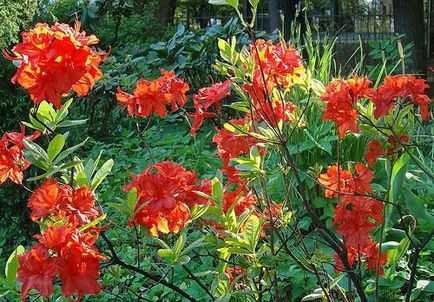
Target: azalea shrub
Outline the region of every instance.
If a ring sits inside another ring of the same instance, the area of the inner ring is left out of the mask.
[[[19,295],[22,301],[64,296],[67,300],[111,301],[115,300],[178,301],[430,301],[433,291],[432,238],[434,234],[433,191],[432,106],[425,80],[409,74],[391,75],[383,73],[373,80],[359,73],[326,81],[332,74],[324,75],[325,62],[313,59],[312,45],[258,39],[252,29],[256,19],[245,21],[236,1],[211,1],[233,7],[253,43],[240,47],[235,37],[218,40],[219,56],[212,68],[224,79],[196,90],[185,75],[177,75],[174,70],[161,70],[160,77],[139,79],[134,88],[120,87],[114,92],[118,106],[137,127],[136,136],[148,161],[140,164],[141,169],[128,170],[129,179],[119,184],[120,173],[111,173],[115,164],[97,145],[98,156],[88,156],[81,150],[91,143],[86,139],[71,146],[69,132],[88,121],[68,119],[68,113],[78,101],[75,96],[86,96],[103,76],[100,68],[108,54],[96,48],[98,37],[81,32],[79,21],[72,27],[66,24],[38,24],[31,30],[22,34],[22,40],[3,55],[18,66],[12,81],[25,89],[34,105],[30,110],[28,120],[21,123],[21,132],[5,132],[0,142],[0,185],[10,181],[31,194],[27,204],[30,218],[40,228],[26,248],[19,245],[9,258],[0,284],[3,297],[13,299]],[[207,123],[215,125],[211,144],[220,168],[200,174],[189,165],[160,155],[157,161],[145,136],[151,118],[168,119],[177,118],[191,127],[190,134],[195,140],[201,136]],[[255,15],[259,1],[249,1]],[[303,49],[311,55],[303,59]],[[31,165],[37,173],[27,173]],[[118,190],[121,197],[110,198]],[[195,109],[187,113],[186,104]]]

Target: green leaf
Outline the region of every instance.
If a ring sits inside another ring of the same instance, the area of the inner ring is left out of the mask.
[[[183,256],[182,256],[176,259],[176,263],[179,265],[183,265],[189,262],[191,258],[189,256],[185,255]]]
[[[192,209],[190,214],[191,218],[191,220],[195,220],[199,218],[207,212],[208,208],[211,205],[208,203],[204,205],[201,205],[195,204]]]
[[[428,211],[424,204],[424,201],[410,190],[406,187],[404,190],[405,201],[406,205],[410,212],[417,219],[422,219],[426,221],[429,225],[430,226],[434,226],[434,216],[431,215]]]
[[[225,0],[209,0],[208,3],[212,5],[225,5],[227,4]]]
[[[43,121],[47,121],[54,122],[55,120],[56,115],[56,111],[55,110],[51,104],[45,101],[43,101],[38,105],[38,109],[36,113],[37,117]]]
[[[65,158],[70,155],[85,144],[88,140],[90,138],[86,138],[85,140],[78,144],[67,149],[63,151],[58,155],[56,159],[53,163],[53,164],[57,164],[58,163]]]
[[[220,207],[222,206],[223,198],[223,188],[221,183],[217,177],[214,177],[212,180],[212,196],[214,200],[218,205]]]
[[[107,215],[106,213],[98,217],[92,221],[84,225],[79,228],[80,231],[85,231],[87,229],[96,225],[102,221],[107,217]]]
[[[55,116],[55,120],[56,124],[57,124],[63,120],[68,114],[68,109],[72,103],[73,102],[73,98],[71,98],[66,102],[65,103],[60,110],[58,110],[56,115]]]
[[[157,252],[158,256],[162,258],[171,262],[175,261],[176,257],[175,253],[170,249],[159,249]]]
[[[392,249],[387,252],[388,263],[393,264],[397,263],[405,254],[409,248],[411,243],[408,237],[407,237],[402,240],[401,241],[396,249]]]
[[[246,222],[243,234],[245,238],[245,239],[249,241],[250,247],[252,253],[255,253],[256,248],[259,238],[261,228],[261,224],[259,218],[255,215],[251,215]]]
[[[399,195],[405,178],[405,174],[407,170],[409,162],[409,155],[405,152],[394,164],[392,168],[391,175],[389,195],[389,202],[386,206],[385,214],[385,225],[388,226],[390,225],[390,217],[393,210],[393,203],[396,203]]]
[[[113,159],[108,159],[110,160],[107,160],[95,174],[95,175],[92,180],[91,185],[91,190],[94,191],[102,182],[108,175],[111,171],[112,167],[113,167],[114,163]]]
[[[176,255],[180,254],[184,246],[185,242],[185,237],[184,233],[181,233],[178,238],[175,244],[175,247],[174,251]]]
[[[60,122],[57,126],[57,127],[62,128],[67,127],[71,127],[86,124],[89,119],[83,119],[79,120],[69,120]]]
[[[31,152],[33,156],[38,159],[48,161],[48,155],[42,147],[35,143],[26,139],[23,139],[24,146],[25,146],[27,151]]]
[[[6,263],[5,268],[5,274],[7,282],[11,285],[15,284],[15,282],[17,271],[19,265],[17,256],[24,253],[25,252],[25,248],[21,245],[19,245],[12,253],[9,257]]]
[[[131,218],[133,218],[135,209],[137,202],[138,198],[137,189],[135,188],[133,188],[128,192],[127,197],[127,204],[128,216]]]
[[[63,148],[65,143],[65,139],[63,135],[61,134],[57,134],[50,143],[47,149],[48,157],[49,161],[53,161]]]
[[[405,173],[406,173],[409,161],[409,155],[405,152],[395,163],[392,169],[391,180],[391,188],[389,196],[389,201],[392,202],[396,202],[398,196],[401,191],[401,188],[405,177]]]
[[[236,9],[238,9],[239,3],[239,1],[237,0],[225,0],[226,3],[232,7]]]

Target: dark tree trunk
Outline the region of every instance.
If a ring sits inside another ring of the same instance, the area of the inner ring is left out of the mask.
[[[277,29],[280,29],[281,19],[280,17],[279,0],[268,0],[268,6],[269,24],[270,27],[269,30],[270,33]]]
[[[340,29],[340,21],[339,23],[340,15],[340,1],[338,0],[331,0],[331,10],[330,10],[332,18],[331,27],[331,31],[334,32]]]
[[[411,69],[406,72],[419,73],[426,74],[426,50],[425,41],[424,18],[424,0],[393,0],[393,10],[395,31],[401,34],[405,34],[404,44],[413,42],[414,46],[412,54],[412,64],[408,67]]]
[[[249,2],[249,0],[244,0],[243,5],[243,14],[246,21],[249,22],[252,20],[252,10],[251,6]]]
[[[296,4],[299,0],[268,0],[268,9],[270,21],[270,33],[276,29],[282,30],[281,13],[282,12],[284,19],[283,29],[285,41],[290,37],[291,23],[295,20],[296,10]]]
[[[159,0],[159,7],[156,11],[156,17],[161,21],[167,23],[172,23],[174,20],[176,5],[177,0]]]

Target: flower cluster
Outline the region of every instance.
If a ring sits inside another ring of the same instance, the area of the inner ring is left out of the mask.
[[[349,264],[353,265],[355,261],[361,258],[365,258],[369,269],[375,269],[379,254],[378,247],[374,242],[370,234],[375,229],[383,223],[384,204],[377,200],[364,194],[372,194],[371,182],[374,177],[373,173],[361,163],[356,163],[354,175],[350,170],[343,170],[341,166],[336,165],[328,167],[327,173],[321,174],[318,180],[325,188],[325,198],[340,197],[334,213],[334,223],[339,234],[343,236],[348,255]],[[334,256],[337,261],[336,270],[342,270],[342,265],[338,256]],[[385,255],[381,255],[380,262],[381,267],[385,262]]]
[[[118,87],[117,93],[116,95],[119,102],[121,102],[122,106],[126,107],[129,115],[141,117],[148,117],[154,113],[162,117],[167,116],[167,106],[170,105],[172,111],[178,110],[178,106],[184,106],[187,101],[186,93],[189,89],[189,85],[175,75],[174,71],[169,71],[161,70],[162,76],[152,81],[148,81],[144,79],[139,80],[137,83],[133,94],[130,94],[123,91]]]
[[[218,110],[220,109],[220,101],[224,98],[230,95],[230,90],[232,84],[230,80],[227,80],[223,82],[218,82],[209,87],[204,87],[199,90],[198,94],[193,95],[193,100],[195,109],[195,113],[191,114],[193,121],[191,129],[191,134],[193,138],[202,125],[204,118],[215,116],[215,113],[211,112],[208,112],[210,106],[214,105],[215,109]]]
[[[69,297],[75,294],[80,298],[85,294],[98,294],[101,288],[97,281],[99,274],[100,261],[104,259],[94,245],[99,235],[100,228],[86,225],[100,216],[100,211],[96,207],[94,194],[85,186],[76,188],[60,183],[53,179],[49,179],[36,190],[29,199],[28,206],[31,211],[31,219],[50,226],[40,235],[35,235],[39,242],[25,253],[18,256],[19,267],[17,274],[17,280],[23,283],[21,294],[22,301],[26,301],[26,297],[31,288],[39,291],[42,297],[48,297],[52,295],[54,278],[58,277],[62,281],[61,290],[63,295]]]
[[[305,73],[305,69],[302,63],[302,58],[295,48],[291,45],[287,46],[285,42],[280,42],[273,44],[271,40],[266,41],[258,38],[250,48],[250,56],[253,57],[254,62],[253,77],[255,79],[263,79],[269,85],[279,85],[285,89],[291,88],[295,83],[299,83],[303,74]]]
[[[282,42],[274,44],[270,41],[258,40],[250,48],[250,56],[253,61],[253,67],[251,81],[243,85],[244,91],[250,96],[253,106],[252,118],[256,121],[264,121],[272,126],[276,126],[282,121],[287,122],[291,121],[295,111],[295,105],[284,99],[282,93],[275,90],[276,86],[282,87],[285,90],[289,89],[295,84],[302,83],[305,69],[302,63],[302,58],[292,45],[288,46]]]
[[[143,173],[133,177],[131,183],[124,187],[124,191],[129,191],[134,188],[137,190],[138,199],[136,205],[132,223],[143,225],[147,227],[151,235],[156,236],[160,233],[178,233],[184,226],[190,217],[187,205],[192,206],[197,203],[195,199],[197,195],[191,192],[201,187],[196,185],[197,177],[194,172],[186,170],[182,165],[169,161],[164,161],[147,167]]]
[[[333,80],[327,85],[326,90],[321,96],[321,99],[325,102],[327,106],[324,112],[323,118],[325,121],[332,120],[338,127],[339,135],[342,139],[347,131],[351,131],[355,133],[359,132],[359,128],[357,124],[357,120],[358,116],[356,104],[362,98],[368,97],[373,91],[368,87],[373,83],[365,77],[360,79],[356,77],[348,80]]]
[[[94,85],[96,80],[100,79],[102,75],[98,65],[105,59],[105,54],[94,51],[90,46],[98,43],[98,39],[94,35],[86,36],[86,32],[80,32],[80,24],[77,20],[73,28],[66,24],[57,23],[51,27],[44,23],[39,23],[31,31],[22,33],[22,42],[13,47],[11,54],[4,53],[5,57],[19,64],[18,70],[12,79],[12,83],[18,83],[29,92],[33,101],[37,104],[45,100],[60,108],[62,96],[74,90],[79,96],[86,95]]]
[[[404,105],[408,102],[419,106],[421,115],[423,121],[429,121],[429,105],[431,102],[430,98],[425,93],[426,89],[429,88],[425,79],[418,79],[413,75],[397,75],[395,76],[386,76],[383,84],[379,86],[372,96],[372,101],[376,107],[374,113],[375,118],[380,118],[380,117],[388,114],[395,104],[399,104]],[[399,103],[400,100],[403,103]]]
[[[393,107],[398,104],[402,106],[409,104],[419,105],[422,121],[428,121],[430,117],[429,111],[430,99],[425,93],[428,86],[425,79],[418,79],[412,75],[397,75],[395,76],[386,76],[382,85],[375,89],[370,87],[372,82],[365,77],[361,78],[355,77],[348,80],[344,80],[340,79],[331,81],[327,86],[325,92],[321,95],[321,99],[326,103],[327,107],[323,115],[324,121],[331,120],[337,125],[340,138],[344,138],[347,131],[355,133],[359,133],[359,128],[357,121],[359,114],[357,110],[357,104],[360,99],[370,99],[375,106],[374,115],[376,119],[388,114]]]
[[[24,157],[23,152],[25,148],[23,141],[25,139],[32,141],[38,138],[42,134],[38,131],[35,131],[32,135],[26,136],[25,133],[25,129],[23,125],[21,125],[21,132],[17,132],[5,133],[0,141],[0,185],[4,183],[8,179],[18,184],[21,184],[23,180],[23,171],[27,169],[31,165]]]
[[[381,142],[376,140],[368,142],[367,149],[365,155],[366,160],[369,166],[373,166],[376,162],[379,157],[384,156],[390,156],[398,152],[402,149],[402,145],[408,144],[410,137],[405,134],[404,135],[400,135],[398,140],[396,136],[389,136],[387,142],[382,144]],[[387,149],[385,146],[382,145],[387,145]]]
[[[245,154],[249,154],[251,148],[259,144],[259,141],[248,134],[252,130],[252,126],[250,121],[246,118],[236,119],[231,119],[228,123],[229,127],[219,129],[213,138],[213,142],[217,144],[217,151],[219,156],[222,160],[224,169],[228,169],[230,160],[238,157]],[[231,130],[227,129],[230,128]]]

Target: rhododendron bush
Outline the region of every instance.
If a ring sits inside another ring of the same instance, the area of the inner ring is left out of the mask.
[[[98,38],[81,31],[79,21],[72,27],[65,24],[38,24],[31,30],[22,34],[22,41],[3,55],[18,66],[12,81],[27,90],[34,105],[19,132],[5,132],[0,142],[0,184],[10,182],[31,193],[27,203],[30,219],[40,227],[27,247],[19,246],[8,260],[3,285],[7,296],[20,295],[22,301],[63,296],[67,299],[100,301],[121,282],[139,301],[173,300],[182,301],[366,301],[417,300],[425,287],[432,291],[432,272],[420,265],[420,260],[431,255],[434,220],[431,203],[433,192],[432,106],[426,81],[413,75],[383,75],[375,80],[358,73],[326,81],[318,75],[316,63],[303,57],[297,43],[257,39],[250,23],[244,22],[236,1],[225,1],[236,10],[251,39],[250,45],[240,46],[234,38],[218,41],[220,56],[213,67],[222,75],[208,86],[194,91],[186,76],[171,70],[161,70],[161,76],[155,79],[140,79],[131,91],[126,87],[117,87],[113,94],[125,117],[136,123],[144,152],[152,153],[152,148],[142,136],[139,125],[148,125],[152,115],[162,119],[175,114],[190,125],[192,137],[201,137],[204,123],[213,123],[215,128],[210,141],[221,164],[220,169],[201,176],[187,164],[168,158],[161,161],[153,159],[130,172],[130,180],[117,187],[108,185],[106,178],[116,178],[113,159],[103,160],[103,149],[97,158],[84,158],[83,148],[91,143],[86,139],[72,146],[68,132],[88,121],[68,119],[68,111],[104,77],[99,67],[108,54],[96,48]],[[122,192],[122,198],[109,199],[102,189]],[[167,291],[148,293],[154,286]],[[256,13],[258,1],[249,1]],[[132,286],[134,278],[141,281],[139,286]],[[180,282],[175,273],[183,276]]]

